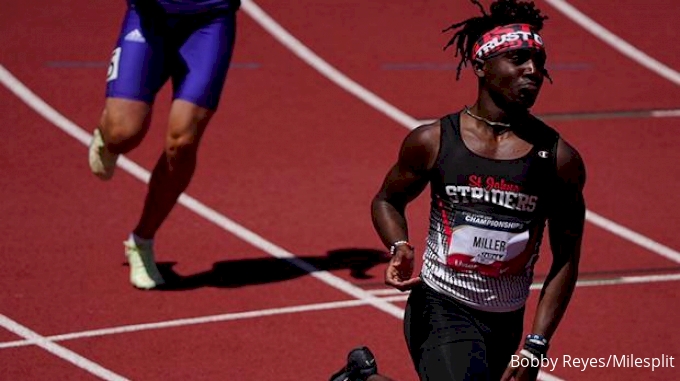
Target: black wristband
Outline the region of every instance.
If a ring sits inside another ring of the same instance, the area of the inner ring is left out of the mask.
[[[536,356],[540,358],[545,357],[549,349],[549,343],[544,337],[540,335],[531,334],[526,336],[523,348]]]

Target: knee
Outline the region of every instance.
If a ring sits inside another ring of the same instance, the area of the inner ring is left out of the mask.
[[[117,122],[109,122],[102,124],[102,132],[103,138],[109,148],[113,151],[119,151],[116,148],[122,147],[135,137],[135,133],[136,129],[132,126]]]
[[[103,138],[106,143],[108,149],[113,152],[125,153],[138,145],[142,138],[143,133],[145,129],[145,122],[144,118],[137,118],[133,116],[109,111],[104,111],[100,123],[100,128]]]
[[[180,166],[193,166],[195,162],[200,141],[213,112],[200,107],[185,101],[178,100],[173,103],[171,111],[165,147],[165,154],[171,164],[175,163]]]
[[[195,133],[191,131],[183,131],[181,132],[170,132],[167,138],[165,148],[165,153],[167,158],[171,163],[182,164],[192,164],[195,160],[198,149],[199,136]]]

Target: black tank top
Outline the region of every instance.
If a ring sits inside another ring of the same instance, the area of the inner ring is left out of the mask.
[[[533,146],[527,154],[517,159],[501,160],[482,157],[469,149],[463,141],[460,130],[460,112],[441,118],[441,136],[439,154],[430,175],[431,197],[430,227],[422,274],[424,281],[436,289],[480,309],[492,311],[508,311],[523,307],[533,278],[533,267],[537,258],[547,216],[552,203],[551,194],[556,178],[556,153],[559,133],[536,118],[531,118],[521,127],[522,137]]]

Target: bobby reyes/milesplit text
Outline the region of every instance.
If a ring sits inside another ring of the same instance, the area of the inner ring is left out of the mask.
[[[578,368],[582,371],[586,371],[589,368],[649,368],[653,371],[659,368],[675,368],[674,361],[675,357],[669,355],[663,354],[657,357],[638,357],[633,354],[619,355],[612,354],[606,357],[576,357],[568,355],[553,358],[545,357],[540,358],[536,357],[527,357],[523,355],[513,355],[511,361],[511,366],[536,367],[540,367],[553,371],[560,365],[565,368]]]

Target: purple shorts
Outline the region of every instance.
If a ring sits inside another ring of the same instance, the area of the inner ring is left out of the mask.
[[[216,12],[194,15],[170,15],[154,9],[144,11],[132,5],[127,9],[116,47],[113,51],[108,70],[106,96],[143,101],[152,104],[158,92],[168,79],[172,79],[173,91],[173,99],[181,99],[211,110],[217,108],[231,61],[235,39],[236,25],[236,11]]]

